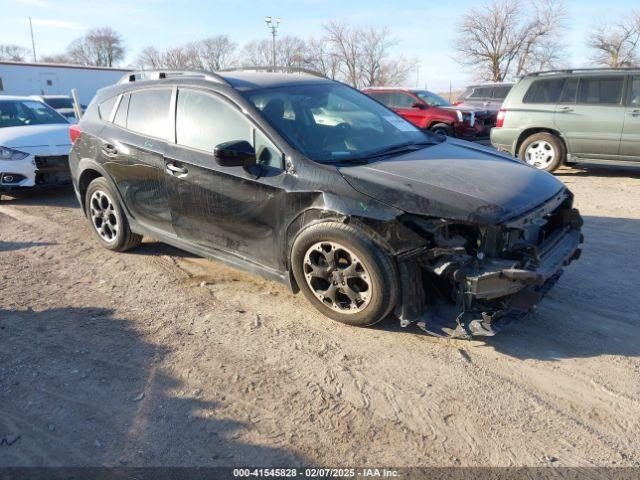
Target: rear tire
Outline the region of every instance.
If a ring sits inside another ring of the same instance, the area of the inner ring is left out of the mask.
[[[349,225],[327,222],[309,227],[299,234],[293,245],[291,257],[293,274],[298,285],[309,302],[324,315],[339,322],[355,326],[370,326],[384,319],[395,306],[399,294],[398,275],[391,257],[379,246],[363,232]]]
[[[85,213],[91,225],[91,229],[102,246],[110,250],[122,252],[138,247],[142,240],[142,236],[134,233],[130,229],[128,221],[121,206],[117,195],[107,180],[103,176],[93,180],[88,186],[85,197]]]
[[[563,143],[560,138],[553,134],[545,132],[541,132],[528,136],[522,143],[518,152],[518,157],[525,162],[535,168],[548,172],[552,172],[562,165],[566,156],[566,151]]]

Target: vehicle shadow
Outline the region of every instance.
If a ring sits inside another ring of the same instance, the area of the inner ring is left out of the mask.
[[[184,258],[199,258],[198,256],[184,250],[179,249],[170,245],[163,243],[147,237],[145,237],[143,243],[138,247],[124,253],[132,255],[155,256],[168,256]]]
[[[5,251],[11,251],[35,247],[48,246],[57,245],[57,243],[47,242],[6,242],[0,240],[0,252]]]
[[[576,177],[608,177],[612,178],[619,177],[635,178],[640,179],[640,163],[638,166],[625,164],[625,165],[613,163],[609,165],[582,163],[566,166],[554,172],[554,176],[567,178]]]
[[[254,425],[229,420],[216,399],[225,400],[224,392],[214,398],[204,398],[200,391],[184,392],[185,386],[165,360],[171,352],[163,346],[149,342],[129,319],[118,317],[112,309],[71,307],[40,311],[0,309],[0,381],[0,451],[0,466],[244,466],[252,465],[291,466],[308,463],[301,457],[284,449],[250,444],[236,440],[243,431],[250,430]]]
[[[20,190],[2,194],[2,198],[0,205],[24,205],[47,206],[52,206],[68,208],[80,208],[71,185],[56,187],[52,187],[44,189]]]

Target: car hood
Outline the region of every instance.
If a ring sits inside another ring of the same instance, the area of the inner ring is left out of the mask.
[[[500,154],[488,148],[456,140],[448,140],[439,144],[416,151],[365,165],[339,167],[339,171],[348,183],[357,191],[408,213],[486,224],[496,224],[525,213],[553,197],[564,188],[563,184],[552,175],[529,166],[512,157]]]
[[[12,148],[22,148],[48,146],[70,146],[69,129],[70,124],[49,124],[45,125],[32,125],[0,128],[0,146]]]

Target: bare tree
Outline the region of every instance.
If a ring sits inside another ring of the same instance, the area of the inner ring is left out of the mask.
[[[593,60],[598,64],[614,68],[637,65],[640,46],[640,11],[630,18],[624,18],[613,24],[601,24],[594,27],[588,38],[587,44],[594,52]]]
[[[342,22],[331,20],[324,26],[326,33],[327,39],[339,61],[338,68],[344,79],[353,86],[357,87],[361,84],[359,68],[361,51],[361,44],[359,40],[359,32],[355,29]]]
[[[41,61],[46,63],[65,64],[73,63],[72,62],[67,54],[63,53],[59,54],[42,55],[39,59]]]
[[[111,67],[115,65],[123,59],[125,55],[125,50],[122,38],[119,33],[108,27],[91,29],[86,35],[73,41],[69,46],[67,50],[67,54],[72,63],[81,65],[102,66]]]
[[[327,77],[332,79],[336,79],[338,75],[340,62],[337,54],[333,51],[329,42],[325,37],[315,38],[311,37],[307,42],[306,59],[306,67],[318,72]]]
[[[301,68],[309,64],[307,43],[304,40],[293,36],[283,36],[278,39],[276,43],[276,65],[284,67],[296,67]],[[264,66],[271,66],[273,63],[273,49],[271,40],[265,39],[250,41],[243,47],[241,64],[247,67]]]
[[[233,41],[226,35],[217,35],[194,43],[192,46],[195,50],[195,53],[198,57],[202,69],[212,71],[216,71],[226,69],[236,63],[236,59],[237,43]]]
[[[464,15],[458,27],[459,34],[455,41],[455,48],[458,53],[457,62],[476,69],[478,77],[483,80],[502,81],[509,77],[525,73],[541,63],[546,64],[558,57],[556,53],[549,57],[544,48],[552,46],[557,49],[559,44],[555,41],[563,28],[566,15],[562,0],[531,0],[527,2],[516,0],[495,0],[481,8],[474,8]]]
[[[0,60],[5,61],[14,61],[23,62],[27,58],[28,50],[20,46],[11,44],[6,45],[0,45]]]

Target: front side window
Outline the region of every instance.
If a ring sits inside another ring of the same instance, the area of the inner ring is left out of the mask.
[[[408,94],[404,93],[393,93],[391,96],[391,103],[393,107],[398,108],[403,108],[410,109],[416,101],[413,97]]]
[[[623,76],[613,76],[609,77],[582,77],[579,83],[577,101],[578,103],[599,104],[619,104],[622,97],[624,78]]]
[[[260,111],[262,115],[287,141],[290,145],[312,160],[322,163],[336,163],[353,159],[362,159],[377,152],[400,145],[429,142],[434,141],[434,137],[423,132],[370,97],[346,86],[332,83],[310,84],[256,90],[245,92],[244,96]],[[285,105],[290,105],[295,112],[295,119],[285,118]]]
[[[578,89],[579,78],[569,78],[565,83],[562,92],[559,103],[570,104],[575,103]]]
[[[33,100],[26,100],[22,101],[16,100],[0,100],[0,128],[5,127],[25,126],[49,124],[68,124],[68,122],[63,116],[47,105],[41,102]]]
[[[176,140],[177,144],[212,154],[216,146],[222,143],[233,141],[244,140],[252,144],[256,152],[257,162],[262,165],[282,168],[281,155],[268,138],[254,127],[233,105],[214,95],[189,89],[180,89],[178,93],[176,117]]]
[[[632,76],[631,86],[629,90],[629,99],[628,104],[632,106],[636,107],[640,106],[640,76]]]
[[[451,104],[443,98],[435,94],[428,91],[419,91],[415,92],[417,96],[430,106],[434,107],[445,106],[450,106]]]
[[[169,89],[152,89],[135,91],[130,94],[126,128],[141,134],[163,139],[168,140],[172,138],[170,130],[170,116],[172,91]]]
[[[532,83],[524,97],[523,102],[526,103],[557,103],[560,97],[565,80],[564,78],[552,78],[550,79],[544,79],[536,80]]]

